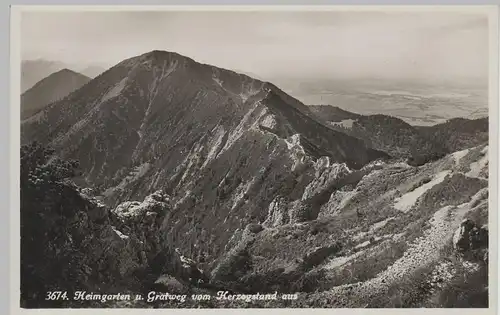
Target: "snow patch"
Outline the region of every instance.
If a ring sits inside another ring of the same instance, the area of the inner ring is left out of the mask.
[[[459,165],[460,160],[469,153],[470,149],[466,149],[461,151],[455,152],[452,154],[451,155],[454,160],[456,165]]]
[[[485,154],[482,158],[477,161],[470,164],[470,171],[465,174],[466,176],[470,177],[479,178],[483,178],[480,175],[484,168],[487,166],[488,162],[488,156],[487,154],[488,150],[488,146],[486,146],[486,147],[482,149],[481,153]]]
[[[124,89],[128,78],[126,77],[125,77],[118,83],[109,90],[108,91],[101,99],[101,103],[105,102],[108,100],[119,96],[120,94]]]
[[[210,162],[215,159],[216,155],[219,150],[223,140],[225,133],[223,126],[217,126],[215,132],[215,134],[211,141],[207,144],[210,148],[205,161],[202,166],[202,168],[205,168],[208,164]]]
[[[337,126],[349,129],[353,128],[352,127],[354,122],[356,122],[356,120],[351,119],[347,119],[339,122],[330,122],[332,126]]]
[[[400,197],[395,199],[396,203],[394,204],[394,208],[403,212],[409,211],[421,196],[430,189],[436,185],[442,182],[451,171],[447,170],[439,173],[435,175],[433,179],[430,182],[423,185],[408,193],[407,193]]]

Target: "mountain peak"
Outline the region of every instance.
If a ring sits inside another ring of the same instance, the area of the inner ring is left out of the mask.
[[[157,60],[161,60],[165,59],[174,55],[176,55],[180,56],[180,55],[173,52],[166,51],[162,50],[154,50],[147,52],[139,56],[140,59]]]
[[[38,85],[41,85],[46,84],[47,81],[52,80],[72,80],[89,81],[92,79],[80,73],[67,68],[64,68],[51,74],[45,78],[36,83],[34,87]]]
[[[76,72],[72,70],[67,68],[64,68],[60,70],[53,73],[54,74],[74,74],[81,75],[81,74]]]
[[[159,58],[172,55],[177,55],[181,56],[179,54],[174,52],[163,50],[157,50],[157,49],[145,53],[140,56],[151,58]]]
[[[158,62],[159,63],[166,61],[175,60],[181,60],[189,62],[197,62],[191,58],[180,54],[175,52],[168,51],[162,50],[153,50],[131,58],[133,60],[139,60],[142,62],[146,62],[148,61],[154,64]]]

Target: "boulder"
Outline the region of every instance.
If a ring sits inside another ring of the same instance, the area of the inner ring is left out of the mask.
[[[463,253],[472,250],[476,250],[486,248],[488,247],[488,231],[487,226],[478,227],[475,222],[469,219],[464,219],[459,228],[455,232],[453,239],[453,245],[456,250]]]

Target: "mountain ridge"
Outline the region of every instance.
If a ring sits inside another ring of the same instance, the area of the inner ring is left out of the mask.
[[[232,110],[240,111],[245,109],[238,106],[238,100],[244,106],[248,97],[254,96],[251,93],[257,93],[261,90],[266,88],[271,89],[282,97],[286,94],[270,83],[258,81],[244,75],[241,75],[229,70],[223,70],[220,78],[217,78],[217,74],[218,68],[197,63],[192,58],[185,58],[179,54],[167,52],[154,51],[141,55],[135,58],[129,58],[119,63],[114,67],[101,75],[97,79],[106,74],[111,74],[113,72],[122,72],[121,76],[124,81],[119,83],[125,85],[128,79],[125,79],[124,71],[133,76],[140,71],[137,68],[145,67],[147,71],[149,62],[163,62],[163,71],[165,71],[165,62],[171,62],[170,67],[176,67],[174,59],[182,57],[184,67],[189,68],[195,73],[204,86],[208,83],[212,85],[216,84],[215,89],[221,89],[225,91],[229,91],[229,98],[233,98],[238,95],[237,106]],[[243,79],[241,84],[247,84],[250,90],[248,91],[249,95],[241,95],[231,92],[231,89],[242,89],[227,83],[224,77],[228,75],[236,75]],[[291,97],[287,97],[287,104],[291,105],[307,116],[311,116],[310,112],[306,106]],[[79,111],[77,107],[72,109],[76,111],[75,116],[79,116],[88,111],[91,107],[87,106]],[[108,90],[108,92],[119,92],[120,88],[126,87],[117,85],[115,90]],[[114,97],[113,93],[102,95],[105,102],[107,97]],[[146,110],[146,114],[149,114],[155,110],[151,106]],[[169,73],[162,72],[158,69],[158,75],[168,76]],[[152,93],[146,101],[152,102]],[[72,99],[78,99],[81,95],[74,95]],[[94,82],[89,82],[89,86],[93,86]],[[156,84],[154,79],[151,84]],[[166,71],[174,71],[171,68]],[[58,106],[57,103],[50,106]],[[68,98],[72,98],[71,94]],[[263,95],[261,91],[260,95]]]
[[[104,203],[114,206],[125,200],[142,199],[154,191],[163,190],[173,197],[174,213],[165,219],[163,230],[171,238],[186,232],[189,226],[185,217],[196,218],[200,225],[209,232],[217,227],[212,220],[219,220],[226,230],[212,241],[218,244],[226,242],[234,230],[251,222],[264,220],[268,205],[276,195],[296,191],[291,195],[298,199],[314,175],[316,160],[325,155],[334,163],[345,163],[348,168],[359,169],[372,160],[389,158],[386,153],[366,148],[363,142],[328,127],[317,120],[307,107],[274,86],[231,71],[197,63],[193,60],[174,53],[154,51],[122,61],[62,100],[51,104],[22,123],[22,143],[28,143],[34,140],[54,148],[61,158],[79,160],[83,175],[76,182],[83,187],[92,187]],[[224,249],[206,244],[200,245],[207,257],[219,256]],[[192,237],[177,241],[180,248],[188,250]],[[205,211],[216,210],[212,217],[207,217]]]
[[[322,120],[336,130],[340,131],[363,140],[367,146],[384,151],[395,157],[408,158],[412,164],[419,165],[439,158],[447,154],[481,144],[488,139],[488,118],[469,119],[461,118],[456,118],[431,126],[413,126],[399,118],[387,115],[378,114],[370,115],[363,115],[347,111],[338,107],[327,105],[310,105],[311,110]]]

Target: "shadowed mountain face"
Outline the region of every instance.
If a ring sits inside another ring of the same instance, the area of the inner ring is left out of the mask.
[[[43,79],[21,95],[21,119],[23,120],[29,117],[49,104],[59,100],[63,98],[84,85],[91,80],[90,78],[81,74],[68,69],[64,69],[54,73]]]
[[[427,127],[418,127],[419,131],[430,139],[434,139],[437,141],[442,143],[446,148],[450,152],[462,150],[488,141],[489,131],[489,119],[487,118],[471,119],[457,118],[451,119],[444,123]]]
[[[83,173],[80,184],[93,187],[107,204],[114,205],[125,200],[140,199],[159,189],[167,191],[173,197],[175,210],[164,222],[165,231],[169,231],[168,237],[189,236],[173,241],[182,248],[191,251],[191,246],[197,238],[203,255],[217,257],[234,230],[247,224],[264,220],[269,203],[279,194],[289,194],[298,198],[314,176],[316,159],[322,156],[330,158],[331,163],[345,163],[346,167],[357,169],[376,159],[389,157],[385,153],[367,148],[362,141],[337,131],[318,121],[307,107],[272,85],[234,72],[199,63],[175,53],[155,51],[123,61],[99,76],[61,101],[55,102],[22,123],[22,143],[35,140],[52,146],[61,157],[79,160]]]

